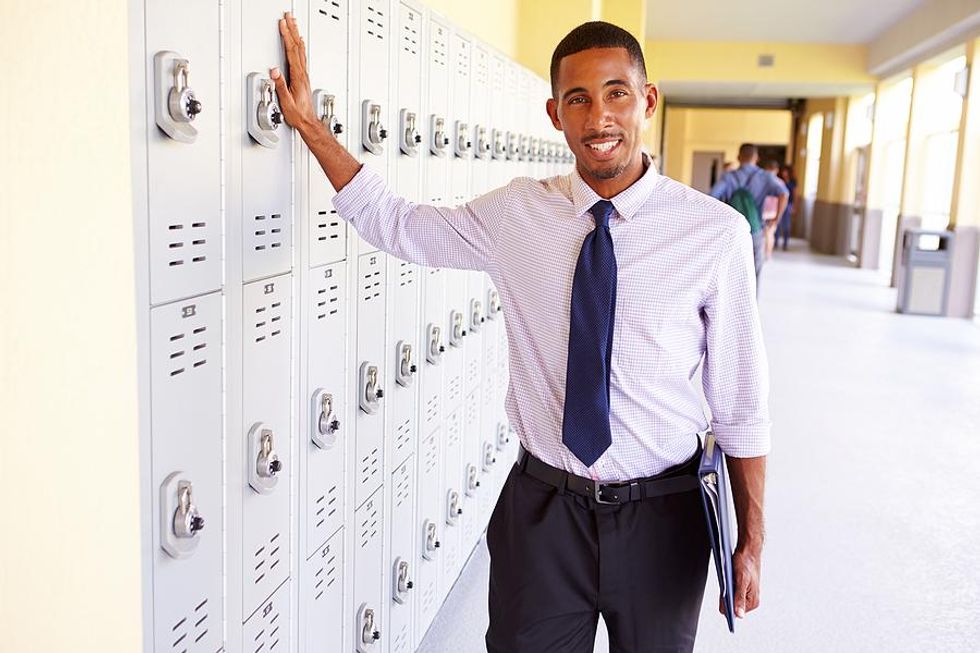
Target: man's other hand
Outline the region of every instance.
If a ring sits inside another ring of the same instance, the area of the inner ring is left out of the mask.
[[[744,618],[747,613],[760,607],[761,551],[752,551],[737,547],[733,555],[733,567],[735,586],[734,607],[737,618]],[[719,609],[721,613],[725,614],[724,600],[720,600]]]
[[[307,67],[305,44],[300,34],[295,18],[288,11],[279,22],[279,28],[287,60],[289,80],[288,86],[282,72],[277,67],[271,70],[270,75],[275,84],[279,105],[287,123],[295,128],[316,123],[318,120],[313,105]]]

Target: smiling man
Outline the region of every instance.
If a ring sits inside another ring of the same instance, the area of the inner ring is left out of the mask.
[[[505,410],[522,443],[522,452],[501,493],[486,534],[491,557],[489,652],[592,652],[599,614],[607,625],[612,651],[692,651],[707,574],[709,549],[700,500],[694,480],[701,448],[698,434],[709,426],[692,380],[703,360],[703,389],[712,414],[710,425],[728,459],[740,529],[735,562],[737,616],[758,607],[765,458],[769,448],[766,361],[756,306],[751,242],[745,218],[727,206],[658,174],[642,149],[641,132],[657,106],[657,89],[647,81],[642,52],[633,36],[613,25],[596,21],[576,27],[556,48],[551,63],[552,96],[546,111],[577,157],[572,174],[540,180],[521,178],[457,208],[416,205],[394,195],[379,176],[350,156],[319,121],[312,106],[304,45],[290,16],[279,23],[291,71],[288,87],[280,71],[272,70],[285,118],[301,135],[338,192],[333,205],[366,241],[400,258],[424,265],[487,271],[500,292],[506,316],[511,372]]]

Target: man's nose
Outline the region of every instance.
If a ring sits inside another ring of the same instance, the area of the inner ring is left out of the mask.
[[[612,124],[611,114],[608,104],[599,98],[591,103],[588,119],[588,127],[600,131],[605,127]]]

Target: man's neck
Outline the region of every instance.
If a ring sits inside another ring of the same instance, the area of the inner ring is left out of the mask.
[[[609,199],[617,195],[631,186],[644,176],[647,165],[642,154],[621,173],[612,179],[598,179],[579,168],[578,171],[581,178],[596,194],[605,199]]]

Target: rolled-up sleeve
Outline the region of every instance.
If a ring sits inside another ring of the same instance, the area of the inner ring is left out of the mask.
[[[495,238],[504,215],[509,187],[499,188],[454,209],[416,204],[395,195],[381,177],[367,166],[363,167],[334,197],[333,204],[341,218],[351,224],[362,238],[379,249],[407,261],[427,266],[486,271],[494,255]]]
[[[740,458],[766,455],[770,449],[770,420],[768,404],[769,385],[768,366],[755,295],[755,278],[752,247],[747,224],[743,219],[727,241],[719,259],[713,280],[704,299],[702,311],[706,334],[706,348],[702,378],[704,392],[711,412],[711,427],[722,450],[729,456]]]

